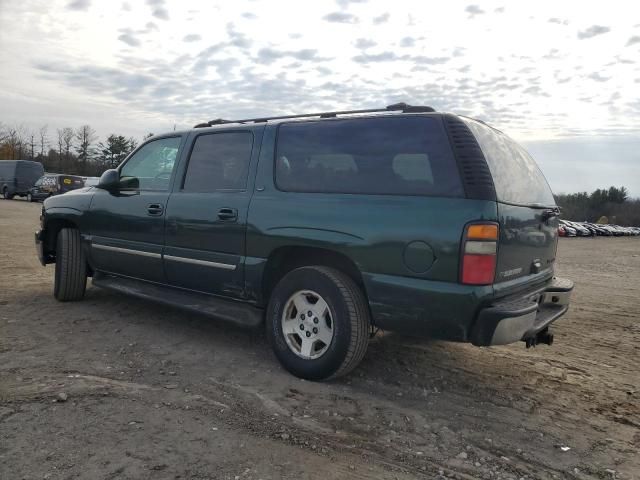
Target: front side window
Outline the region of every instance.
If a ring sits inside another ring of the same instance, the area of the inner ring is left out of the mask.
[[[121,178],[128,184],[133,186],[137,185],[140,190],[154,190],[165,191],[169,189],[171,177],[174,169],[181,139],[180,137],[173,137],[169,138],[164,138],[152,141],[142,146],[123,166],[120,171]]]
[[[280,190],[300,192],[444,196],[451,197],[464,196],[458,170],[445,132],[439,119],[420,116],[407,116],[286,123],[280,126],[278,134],[276,160],[276,184]]]
[[[183,186],[183,192],[204,193],[225,190],[246,190],[248,171],[253,143],[253,136],[251,132],[225,132],[199,135],[194,144],[188,164]]]

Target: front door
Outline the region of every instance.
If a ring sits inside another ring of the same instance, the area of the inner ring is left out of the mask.
[[[93,268],[102,271],[157,282],[164,282],[165,278],[162,262],[162,251],[164,239],[164,227],[166,207],[181,140],[181,136],[172,136],[153,140],[145,144],[132,155],[119,169],[123,188],[113,191],[97,189],[92,201],[89,216],[91,240],[90,260]]]
[[[180,176],[168,201],[165,234],[164,265],[169,283],[178,287],[231,297],[239,298],[243,296],[245,240],[247,212],[251,195],[248,180],[252,158],[257,159],[257,147],[263,127],[197,134],[184,172]]]

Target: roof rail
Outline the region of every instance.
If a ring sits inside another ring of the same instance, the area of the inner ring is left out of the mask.
[[[219,118],[205,123],[196,124],[194,128],[203,128],[215,125],[234,123],[258,123],[267,122],[271,120],[276,120],[302,118],[314,117],[327,118],[332,118],[341,115],[387,112],[392,111],[401,111],[405,113],[436,112],[431,106],[413,106],[402,102],[396,104],[390,105],[385,108],[377,109],[352,110],[344,111],[321,112],[316,113],[268,117],[264,117],[236,120],[227,120]]]

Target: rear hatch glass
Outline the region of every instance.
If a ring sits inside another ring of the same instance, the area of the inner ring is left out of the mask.
[[[506,135],[479,122],[468,119],[463,119],[476,138],[485,156],[494,181],[498,203],[498,214],[500,221],[500,237],[496,273],[496,282],[514,281],[518,282],[532,281],[549,276],[552,272],[556,254],[558,217],[549,214],[554,212],[556,205],[552,192],[544,176],[534,160],[520,145]]]
[[[81,177],[68,175],[60,175],[58,178],[58,182],[60,190],[63,193],[71,190],[78,189],[84,187],[84,181]]]

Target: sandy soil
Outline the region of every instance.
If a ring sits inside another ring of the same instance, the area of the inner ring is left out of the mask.
[[[53,267],[41,268],[35,256],[32,233],[37,227],[40,204],[0,200],[0,479],[169,479],[391,478],[640,479],[640,238],[561,239],[558,272],[576,281],[572,310],[555,327],[555,345],[526,350],[523,344],[483,349],[468,345],[421,341],[389,334],[373,339],[363,364],[347,378],[327,384],[298,381],[280,368],[261,332],[238,330],[212,320],[90,287],[83,302],[62,304],[52,298]]]

